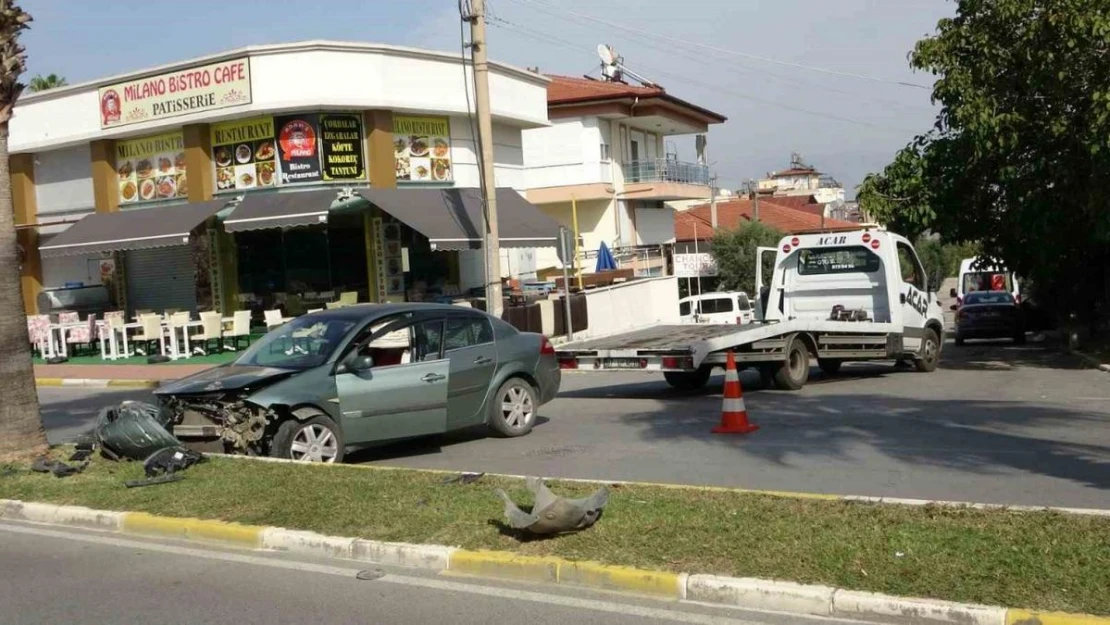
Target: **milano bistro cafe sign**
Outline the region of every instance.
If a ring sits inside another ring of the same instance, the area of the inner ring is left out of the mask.
[[[100,119],[102,128],[109,128],[251,103],[251,88],[249,59],[245,57],[143,78],[99,88]]]

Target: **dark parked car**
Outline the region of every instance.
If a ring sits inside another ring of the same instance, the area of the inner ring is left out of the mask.
[[[977,291],[968,293],[956,313],[956,334],[955,341],[957,345],[963,345],[966,339],[985,338],[1012,338],[1017,344],[1025,343],[1025,326],[1023,313],[1011,293],[1004,291]]]
[[[194,447],[321,462],[341,462],[346,449],[373,443],[436,434],[484,424],[502,436],[514,437],[530,433],[535,423],[538,407],[554,398],[562,380],[553,345],[541,334],[523,332],[482,311],[449,305],[411,303],[355,306],[305,314],[270,332],[231,363],[168,384],[154,392],[164,409],[173,414],[173,434]]]

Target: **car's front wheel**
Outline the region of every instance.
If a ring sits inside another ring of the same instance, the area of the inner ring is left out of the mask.
[[[490,408],[489,425],[496,433],[506,437],[519,437],[527,434],[532,430],[535,423],[537,402],[535,389],[526,380],[519,378],[511,378],[502,384],[492,399]]]
[[[275,434],[270,451],[271,457],[304,461],[332,463],[341,463],[344,456],[344,442],[341,430],[334,421],[322,412],[312,409],[303,409],[296,412],[294,417],[282,423]]]

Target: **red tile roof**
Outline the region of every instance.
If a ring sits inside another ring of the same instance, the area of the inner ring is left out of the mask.
[[[817,202],[813,195],[797,195],[795,196],[772,196],[767,198],[768,201],[774,204],[817,215],[819,216],[824,213],[825,205]]]
[[[775,178],[788,176],[807,175],[820,175],[822,174],[815,169],[811,168],[793,168],[772,173],[770,177]]]
[[[801,231],[825,228],[829,229],[858,228],[860,224],[828,218],[822,223],[822,218],[818,215],[775,204],[770,201],[761,199],[759,203],[760,213],[760,221],[787,234]],[[704,204],[683,212],[675,213],[675,233],[676,241],[690,241],[696,239],[703,240],[712,238],[711,211],[709,204]],[[742,223],[753,221],[752,201],[745,199],[717,203],[718,227],[729,229],[736,228]]]
[[[593,80],[556,75],[546,75],[552,80],[548,85],[548,104],[564,104],[603,99],[608,99],[626,97],[651,97],[665,95],[665,89],[658,87],[647,87],[607,81]]]
[[[711,123],[723,123],[728,119],[723,115],[668,94],[662,86],[649,87],[624,83],[556,75],[546,74],[551,80],[548,85],[548,106],[554,106],[601,102],[631,98],[659,98],[673,106],[677,106],[697,115],[705,117]]]

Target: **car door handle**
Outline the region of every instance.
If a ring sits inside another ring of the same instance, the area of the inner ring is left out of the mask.
[[[903,294],[900,294],[900,303],[902,304],[906,304],[907,298],[905,293],[901,293]]]
[[[428,373],[421,378],[424,382],[432,383],[440,381],[446,378],[446,376],[438,374],[432,373]]]
[[[484,356],[480,356],[474,359],[474,364],[480,365],[484,365],[492,363],[494,359]]]

